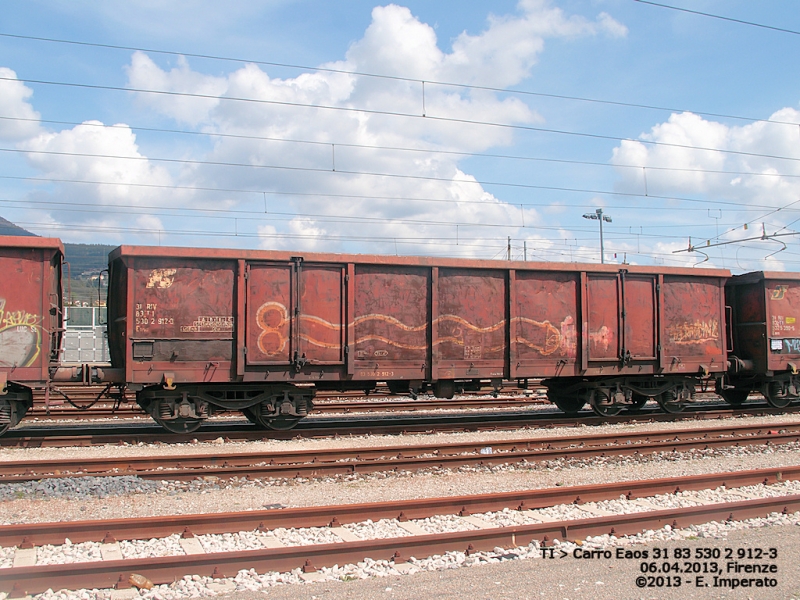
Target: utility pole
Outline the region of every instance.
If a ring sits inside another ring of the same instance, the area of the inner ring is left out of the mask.
[[[604,251],[603,228],[603,221],[612,222],[612,219],[608,216],[603,214],[603,208],[599,208],[593,213],[587,213],[583,215],[583,218],[591,220],[598,220],[600,228],[600,242],[601,264],[605,263],[604,262]]]

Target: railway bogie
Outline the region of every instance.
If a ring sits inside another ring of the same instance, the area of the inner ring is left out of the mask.
[[[138,404],[157,422],[165,428],[175,433],[189,433],[198,429],[202,423],[216,412],[239,410],[252,422],[264,428],[273,429],[289,429],[313,409],[314,388],[286,384],[278,385],[241,384],[233,386],[229,384],[181,384],[183,385],[149,386],[136,393]]]
[[[7,383],[4,390],[0,390],[0,435],[4,434],[7,430],[19,423],[26,413],[33,405],[32,392],[30,388],[17,384],[11,383]]]
[[[613,416],[625,410],[636,411],[640,409],[650,400],[655,400],[665,412],[681,412],[688,403],[695,401],[695,389],[699,378],[676,376],[660,377],[624,377],[560,379],[549,379],[542,382],[548,389],[548,399],[566,413],[574,414],[587,405],[599,416]]]

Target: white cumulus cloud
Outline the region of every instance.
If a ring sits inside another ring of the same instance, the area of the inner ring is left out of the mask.
[[[17,74],[11,69],[4,67],[0,67],[0,115],[5,118],[0,119],[0,140],[7,141],[17,141],[26,139],[38,133],[40,115],[33,108],[29,100],[33,94],[32,90],[17,80]]]

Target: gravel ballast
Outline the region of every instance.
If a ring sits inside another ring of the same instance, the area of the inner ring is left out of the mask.
[[[27,523],[47,521],[116,518],[335,504],[474,494],[798,465],[797,444],[766,448],[747,447],[638,457],[621,457],[576,461],[558,460],[524,466],[476,467],[413,473],[358,475],[326,478],[224,482],[212,477],[192,482],[146,481],[133,477],[89,477],[0,485],[0,523]],[[524,580],[541,580],[543,570],[540,550],[535,546],[469,556],[457,553],[416,562],[403,569],[418,573],[413,577],[402,577],[391,564],[373,560],[322,571],[323,582],[287,587],[281,583],[304,583],[300,573],[238,574],[235,579],[214,581],[196,577],[181,580],[172,586],[158,586],[142,596],[161,600],[223,594],[238,598],[263,598],[266,589],[270,598],[302,598],[393,597],[464,597],[453,588],[470,580],[482,597],[624,598],[712,597],[697,590],[678,596],[664,595],[664,589],[640,591],[627,580],[612,577],[601,586],[582,585],[580,591],[562,589],[555,595],[539,595],[540,587],[525,593]],[[171,446],[158,445],[112,446],[104,448],[0,449],[0,461],[114,455],[135,456],[176,452],[176,447],[187,453],[216,453],[331,447],[433,443],[445,440],[486,441],[527,437],[566,437],[572,435],[710,427],[709,421],[637,425],[615,425],[531,431],[376,437],[328,440],[306,440],[230,443],[222,441]],[[716,524],[676,531],[661,530],[623,540],[585,540],[591,545],[693,542],[734,534],[747,538],[748,532],[783,531],[800,542],[799,515],[775,515],[765,520]],[[124,557],[166,556],[182,554],[178,535],[163,539],[119,543]],[[197,536],[206,552],[263,547],[264,534],[245,532],[215,536]],[[91,545],[76,544],[36,549],[46,561],[100,560]],[[410,535],[392,520],[344,525],[350,533],[361,539]],[[328,529],[316,527],[317,531],[278,530],[268,533],[287,545],[335,542],[338,538]],[[663,502],[678,506],[743,499],[727,497],[725,490],[711,490],[694,497],[683,494],[665,496]],[[476,527],[454,516],[441,516],[418,522],[424,530],[435,532]],[[501,511],[479,517],[504,527],[532,517],[533,512]],[[619,499],[590,504],[586,507],[617,513],[647,510]],[[596,516],[576,505],[544,510],[541,514],[553,518]],[[572,587],[578,575],[598,567],[572,560],[573,568],[548,564],[547,571],[563,569]],[[800,416],[733,419],[730,425],[800,422]],[[444,586],[441,592],[412,596],[417,577]],[[108,591],[61,595],[45,594],[42,598],[108,598]],[[12,565],[13,549],[0,549],[0,568]],[[509,573],[496,588],[488,580],[496,573]],[[375,582],[375,578],[396,581],[388,592]],[[465,575],[450,577],[452,568],[478,565],[479,569],[457,569]],[[781,579],[781,594],[792,580],[789,575]],[[350,595],[357,581],[364,595]],[[765,487],[759,494],[781,493]],[[511,596],[511,589],[529,595]],[[492,574],[475,577],[474,570]],[[614,564],[601,567],[613,572]],[[790,597],[785,595],[752,597]]]

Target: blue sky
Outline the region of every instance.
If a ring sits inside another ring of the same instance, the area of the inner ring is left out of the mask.
[[[0,36],[0,215],[38,234],[58,236],[67,241],[282,249],[309,251],[504,258],[510,236],[513,256],[530,260],[596,262],[600,260],[598,223],[581,217],[601,207],[613,220],[604,224],[606,262],[641,264],[721,266],[735,270],[800,270],[799,235],[752,241],[746,238],[800,232],[800,88],[796,65],[800,36],[624,0],[534,0],[481,2],[408,2],[396,4],[280,0],[226,5],[212,1],[107,3],[35,0],[4,5],[0,33],[126,47],[118,49]],[[664,3],[800,32],[800,12],[793,1],[677,0]],[[700,252],[673,252],[688,246],[690,238]]]

